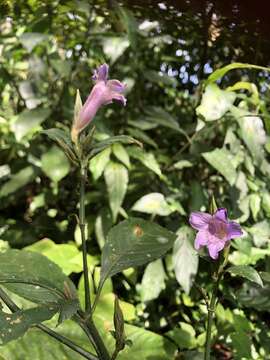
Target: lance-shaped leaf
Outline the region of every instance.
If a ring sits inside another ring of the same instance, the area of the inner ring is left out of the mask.
[[[12,314],[0,311],[0,345],[3,345],[24,335],[25,332],[31,327],[51,318],[58,311],[58,307],[54,306],[42,306],[38,307],[25,310],[20,310]]]
[[[54,141],[62,148],[66,155],[72,162],[77,163],[78,161],[76,153],[74,151],[73,145],[70,137],[68,133],[60,129],[55,128],[51,128],[51,129],[41,131],[41,134],[44,134]]]
[[[105,179],[109,196],[110,207],[113,215],[113,220],[116,221],[119,211],[124,199],[127,190],[128,180],[128,172],[125,166],[119,163],[114,162],[110,161],[108,165],[106,166],[104,174]]]
[[[0,283],[4,284],[11,291],[33,302],[46,304],[51,303],[59,303],[60,300],[65,299],[76,299],[76,291],[75,287],[68,277],[64,274],[60,268],[46,257],[38,253],[12,249],[0,254]]]
[[[258,272],[253,268],[249,266],[245,265],[241,265],[237,266],[232,266],[226,270],[228,272],[233,275],[242,277],[243,278],[247,279],[252,282],[254,282],[262,287],[263,287],[263,283],[261,278]]]
[[[135,144],[141,147],[142,147],[142,144],[140,142],[133,138],[129,136],[124,135],[121,135],[117,136],[113,136],[105,140],[98,142],[95,144],[93,144],[92,149],[89,155],[89,159],[91,158],[109,146],[116,143]]]
[[[225,66],[221,68],[214,71],[208,78],[206,84],[211,83],[216,81],[221,78],[229,71],[236,69],[253,69],[266,71],[270,72],[270,68],[260,66],[251,64],[243,63],[232,63],[230,64]]]
[[[113,227],[108,234],[106,242],[102,252],[102,263],[100,285],[101,286],[108,277],[112,276],[121,271],[130,267],[140,266],[156,259],[164,255],[172,246],[175,239],[175,234],[160,226],[154,223],[137,218],[130,218]]]

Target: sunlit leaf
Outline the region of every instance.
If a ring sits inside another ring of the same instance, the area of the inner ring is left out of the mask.
[[[194,233],[189,227],[184,226],[179,229],[177,233],[178,235],[174,245],[173,252],[173,262],[176,278],[180,285],[182,286],[186,293],[189,293],[195,278],[196,272],[197,274],[199,260],[198,255],[195,250],[193,245],[194,241]]]
[[[140,212],[158,215],[163,216],[168,216],[172,211],[169,205],[166,201],[164,195],[160,193],[152,193],[145,195],[138,200],[137,200],[135,204],[133,205],[132,210]]]
[[[161,292],[165,287],[165,272],[163,267],[162,262],[159,258],[155,261],[150,263],[146,268],[143,276],[140,290],[142,302],[146,302],[157,298]]]
[[[105,179],[109,196],[109,200],[110,206],[113,216],[114,221],[116,220],[121,206],[123,202],[127,189],[128,179],[128,172],[125,166],[121,164],[112,161],[108,163],[105,169],[104,174]]]
[[[228,181],[231,186],[235,183],[237,176],[236,170],[233,166],[232,161],[233,157],[231,153],[227,150],[225,148],[221,148],[221,149],[216,148],[216,149],[210,152],[203,153],[202,155],[210,165],[211,165]]]
[[[41,160],[41,165],[43,170],[48,177],[52,180],[56,182],[58,182],[68,174],[70,169],[70,164],[62,150],[55,146],[52,146],[46,153],[42,155]]]
[[[196,110],[197,114],[202,115],[206,121],[212,121],[220,119],[232,106],[237,95],[233,92],[222,90],[215,84],[212,84],[207,86],[203,95],[201,103]]]
[[[260,276],[257,271],[253,268],[249,266],[244,265],[240,265],[238,266],[233,266],[229,267],[226,271],[235,276],[237,276],[245,278],[261,286],[263,286],[263,284]]]
[[[94,157],[90,160],[89,164],[89,168],[91,172],[93,175],[94,180],[96,180],[101,176],[109,161],[110,161],[111,150],[110,146],[99,153]]]
[[[61,299],[68,298],[76,298],[76,290],[73,284],[66,275],[65,276],[59,267],[44,256],[38,253],[21,250],[14,250],[12,249],[0,254],[0,283],[3,283],[9,290],[33,302],[48,304],[48,303],[57,302]]]

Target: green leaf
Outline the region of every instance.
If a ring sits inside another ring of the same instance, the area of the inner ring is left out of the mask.
[[[18,142],[25,136],[29,134],[29,135],[33,135],[36,131],[40,130],[40,126],[45,119],[50,115],[50,110],[48,109],[36,108],[38,109],[29,110],[25,110],[18,115],[15,122],[11,125],[11,129],[12,129]]]
[[[34,176],[34,172],[33,167],[29,166],[12,175],[10,180],[6,181],[2,186],[0,190],[0,198],[2,198],[11,194],[20,189],[33,180]]]
[[[245,278],[263,287],[263,283],[261,278],[258,272],[253,268],[249,266],[245,265],[240,265],[238,266],[232,266],[226,270],[228,272],[233,275]]]
[[[141,299],[144,303],[145,302],[153,300],[157,298],[161,292],[161,291],[165,289],[165,272],[163,267],[162,262],[159,258],[157,260],[148,264],[146,268],[143,276],[140,291],[141,295]]]
[[[237,177],[237,173],[235,169],[232,164],[233,155],[227,150],[224,148],[218,149],[218,148],[210,152],[203,153],[202,155],[208,163],[212,166],[228,181],[231,186],[235,183]]]
[[[41,165],[44,172],[50,179],[56,182],[58,182],[68,174],[70,170],[70,164],[62,150],[55,146],[52,146],[46,153],[42,155],[41,160]]]
[[[128,180],[128,172],[125,166],[121,164],[114,162],[110,161],[106,167],[104,173],[104,175],[109,195],[110,206],[112,213],[114,221],[116,221],[119,211],[124,199],[127,190]]]
[[[250,336],[245,332],[241,331],[236,331],[238,332],[235,332],[230,335],[232,342],[233,347],[235,354],[235,359],[251,359],[252,357],[251,349],[252,343]]]
[[[186,293],[189,293],[193,283],[196,273],[197,273],[199,260],[198,255],[194,249],[193,243],[194,241],[194,234],[192,230],[187,226],[183,226],[177,232],[178,236],[174,244],[173,253],[173,261],[174,269],[177,281],[183,288]]]
[[[141,197],[133,206],[131,210],[145,213],[158,215],[163,216],[168,216],[172,211],[163,194],[159,193],[151,193]]]
[[[129,46],[129,41],[127,38],[123,37],[108,37],[103,40],[103,48],[104,52],[110,60],[110,63],[113,64],[125,51]]]
[[[111,149],[110,146],[92,158],[89,163],[89,169],[91,172],[93,176],[94,180],[97,180],[102,174],[107,165],[110,160]]]
[[[25,48],[30,54],[34,48],[45,40],[49,39],[48,38],[48,35],[42,33],[34,32],[25,32],[19,37],[20,41]]]
[[[160,167],[155,157],[152,153],[147,153],[140,148],[137,148],[133,147],[128,149],[128,152],[130,156],[138,160],[144,165],[159,176],[161,177],[162,175]]]
[[[264,157],[264,149],[263,147],[266,142],[266,133],[264,129],[263,122],[261,118],[257,116],[243,116],[240,118],[238,118],[238,121],[241,131],[240,135],[248,148],[252,156],[256,161],[259,165],[261,163]],[[247,115],[247,113],[244,114]]]
[[[148,107],[146,111],[147,115],[145,119],[146,120],[150,122],[158,124],[158,125],[166,127],[176,131],[183,134],[184,136],[188,138],[187,134],[181,129],[177,121],[167,112],[160,107],[156,107],[152,106],[154,107]]]
[[[268,285],[263,287],[258,287],[258,285],[253,283],[244,283],[241,289],[235,293],[235,297],[239,303],[243,306],[253,308],[257,310],[255,311],[265,311],[269,312],[270,304],[270,288]]]
[[[221,78],[229,71],[236,69],[253,69],[266,71],[270,72],[270,68],[244,63],[232,63],[214,71],[208,78],[206,83],[208,84],[209,83],[214,82]]]
[[[248,232],[252,235],[254,244],[257,246],[255,247],[262,247],[268,244],[269,243],[270,231],[270,225],[268,221],[266,220],[262,220],[264,221],[259,222],[252,226],[253,227],[248,228]]]
[[[61,268],[65,275],[69,275],[73,272],[76,273],[80,273],[83,269],[82,258],[82,254],[77,248],[74,244],[55,244],[52,240],[48,239],[43,239],[29,246],[24,248],[24,250],[37,252],[44,255]],[[90,254],[88,259],[91,259]],[[92,260],[89,265],[93,262],[93,258]]]
[[[236,93],[225,90],[221,90],[216,84],[212,84],[207,86],[203,95],[202,98],[201,104],[197,107],[196,112],[198,115],[202,115],[206,121],[212,121],[220,119],[232,106],[236,97]]]
[[[253,218],[256,221],[261,208],[261,198],[259,194],[254,194],[256,193],[249,195],[250,206]]]
[[[66,131],[59,129],[55,128],[51,128],[51,129],[41,131],[40,133],[46,135],[60,146],[66,155],[72,162],[77,163],[77,157],[73,149],[73,145],[70,136]]]
[[[188,168],[193,166],[194,164],[191,162],[187,160],[181,160],[177,162],[173,165],[174,168],[178,170],[182,170],[184,168]]]
[[[119,272],[130,267],[140,266],[164,255],[171,247],[175,238],[174,234],[166,229],[154,223],[137,218],[130,218],[113,227],[108,234],[107,240],[102,251],[101,284],[109,277],[114,275]]]
[[[113,154],[115,155],[118,160],[120,160],[128,169],[130,166],[130,161],[129,156],[125,148],[120,143],[116,143],[112,145]]]
[[[197,347],[196,334],[196,333],[193,327],[189,324],[183,322],[179,322],[180,328],[175,327],[174,329],[166,333],[166,335],[170,338],[171,338],[176,342],[180,349],[192,349]]]
[[[24,335],[25,332],[31,327],[42,322],[51,318],[58,311],[58,307],[52,306],[42,306],[38,307],[25,310],[21,310],[11,314],[0,311],[0,345],[3,345]]]
[[[80,308],[80,305],[78,299],[70,299],[68,300],[60,301],[60,312],[58,320],[58,325],[59,325],[66,320],[71,319],[77,312]]]
[[[63,359],[74,360],[82,360],[82,356],[67,347],[41,331],[36,329],[31,329],[31,331],[27,332],[23,338],[11,342],[6,345],[1,347],[1,356],[2,354],[6,360],[57,360]],[[76,323],[71,321],[65,321],[64,323],[57,327],[57,332],[71,339],[76,343],[86,349],[92,350],[94,349],[89,349],[89,340]]]
[[[137,146],[142,146],[142,144],[135,139],[129,136],[123,135],[118,135],[120,136],[114,136],[108,138],[108,139],[95,143],[97,144],[92,145],[92,149],[89,155],[89,158],[91,158],[97,154],[101,151],[115,143],[134,144],[139,145]]]
[[[60,299],[67,298],[76,298],[76,290],[72,282],[64,275],[59,267],[44,256],[40,254],[23,250],[16,250],[12,249],[0,254],[0,283],[4,283],[9,290],[33,302],[46,304],[59,301]]]

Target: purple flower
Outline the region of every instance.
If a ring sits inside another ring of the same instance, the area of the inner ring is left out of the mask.
[[[195,240],[195,246],[196,250],[200,249],[203,246],[207,246],[209,253],[210,257],[214,259],[218,259],[218,253],[227,245],[230,240],[243,234],[241,228],[239,224],[233,221],[229,221],[227,217],[227,210],[224,208],[220,208],[212,215],[202,212],[192,212],[189,219],[190,224],[194,229],[198,230]]]
[[[95,115],[101,106],[109,104],[114,100],[120,101],[125,107],[126,103],[126,98],[122,94],[125,88],[124,84],[117,80],[108,80],[108,75],[109,67],[107,64],[103,64],[95,71],[92,79],[96,82],[86,101],[82,107],[73,125],[72,133],[75,135],[79,134],[93,119]]]

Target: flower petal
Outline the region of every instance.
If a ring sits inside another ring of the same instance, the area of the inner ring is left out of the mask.
[[[107,85],[110,89],[111,90],[115,92],[122,93],[125,89],[126,87],[127,86],[118,80],[112,79],[114,80],[109,80],[107,83]]]
[[[218,240],[214,242],[210,242],[207,247],[208,247],[208,249],[210,257],[216,260],[218,258],[218,254],[224,247],[226,243],[227,242],[217,241],[220,239],[215,239]]]
[[[123,95],[115,93],[112,94],[112,99],[115,100],[120,101],[125,107],[127,100]]]
[[[98,81],[102,81],[106,82],[108,77],[109,67],[106,63],[102,65],[98,68],[98,69],[94,71],[94,75],[92,77],[93,80]]]
[[[228,239],[230,239],[241,236],[242,234],[243,236],[243,233],[239,224],[233,221],[230,221],[228,225]]]
[[[198,250],[203,246],[207,245],[208,239],[208,232],[206,231],[199,231],[196,236],[195,241],[195,242],[194,246],[196,250]]]
[[[214,217],[218,219],[226,222],[228,220],[227,213],[227,209],[225,208],[220,208],[215,212]]]
[[[189,222],[192,227],[197,230],[202,230],[207,228],[208,226],[208,224],[212,217],[210,214],[202,212],[192,212],[189,219]]]

